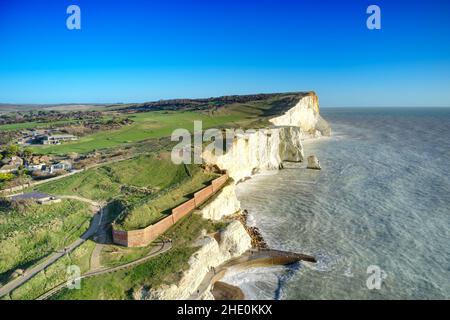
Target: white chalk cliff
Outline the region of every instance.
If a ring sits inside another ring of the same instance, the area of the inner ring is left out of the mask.
[[[230,176],[237,182],[258,172],[269,170],[279,169],[283,161],[303,161],[303,148],[301,142],[301,130],[297,127],[275,127],[267,129],[249,131],[243,134],[237,134],[229,146],[228,151],[222,155],[217,155],[206,150],[202,155],[206,163],[217,165],[220,169],[227,170]]]
[[[295,126],[301,128],[301,129],[305,135],[311,135],[315,137],[323,135],[330,135],[330,128],[328,124],[320,115],[318,97],[314,93],[310,93],[299,100],[299,102],[294,106],[282,115],[268,120],[275,125],[280,126]]]
[[[200,249],[193,254],[189,260],[189,268],[183,272],[181,279],[177,284],[165,285],[155,289],[146,290],[141,289],[134,293],[134,299],[171,300],[181,300],[188,299],[197,289],[202,282],[207,273],[213,268],[217,267],[229,259],[240,256],[246,251],[251,248],[251,239],[242,224],[238,221],[232,221],[220,234],[220,239],[218,242],[214,237],[206,236],[199,241]],[[207,289],[204,298],[213,298]]]
[[[256,173],[281,168],[283,161],[290,161],[299,162],[304,160],[303,146],[301,140],[311,136],[315,137],[323,135],[330,135],[330,130],[328,124],[321,117],[319,113],[318,99],[316,95],[312,93],[302,97],[295,105],[282,115],[268,120],[276,126],[270,128],[259,130],[248,131],[243,134],[237,134],[228,147],[226,153],[217,155],[208,150],[203,151],[202,156],[206,163],[216,165],[223,170],[227,170],[230,176],[237,182],[249,177]]]
[[[237,198],[234,184],[227,184],[217,193],[213,199],[208,202],[197,211],[204,219],[211,220],[220,220],[224,217],[233,214],[237,212],[241,209],[239,200]]]

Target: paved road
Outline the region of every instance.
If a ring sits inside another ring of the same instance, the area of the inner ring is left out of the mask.
[[[80,279],[85,279],[91,277],[109,273],[117,271],[135,266],[141,264],[149,259],[157,256],[165,252],[166,252],[172,248],[172,244],[168,242],[164,242],[159,246],[155,246],[155,248],[149,252],[149,254],[144,257],[129,263],[122,265],[114,267],[108,268],[103,268],[98,270],[94,270],[87,273],[81,276]],[[49,298],[67,286],[67,282],[65,282],[52,289],[36,299],[37,300],[45,300]]]
[[[33,267],[29,269],[25,270],[24,274],[9,282],[0,288],[0,297],[8,294],[26,282],[34,276],[58,260],[65,255],[71,252],[79,246],[96,233],[98,229],[102,222],[103,216],[103,209],[100,209],[94,216],[88,229],[81,237],[68,246],[63,250],[54,253],[49,256],[39,263]],[[93,202],[89,200],[90,203],[94,203]]]

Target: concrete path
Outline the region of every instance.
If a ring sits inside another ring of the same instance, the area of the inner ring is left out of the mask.
[[[110,222],[108,218],[107,205],[104,208],[104,216],[103,223],[99,227],[96,234],[93,239],[96,244],[92,252],[90,260],[90,271],[102,269],[101,260],[101,255],[102,251],[106,244],[111,244],[112,242],[111,231],[111,227]]]
[[[22,275],[4,285],[5,286],[0,287],[0,297],[8,294],[22,285],[38,273],[51,265],[65,255],[73,251],[79,246],[96,233],[98,229],[102,222],[103,216],[103,209],[100,209],[94,216],[88,229],[81,237],[68,246],[63,249],[52,254],[36,265],[24,271]]]
[[[65,195],[61,196],[56,196],[57,198],[64,199],[68,199],[75,200],[86,203],[91,204],[91,205],[99,208],[105,204],[100,202],[99,202],[86,198],[80,196],[76,196]]]
[[[90,269],[94,271],[102,268],[101,261],[101,253],[105,245],[97,243],[91,255],[90,264]]]

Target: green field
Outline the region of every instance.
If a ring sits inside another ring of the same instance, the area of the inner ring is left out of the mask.
[[[207,230],[207,232],[215,232],[219,226],[203,219],[199,215],[191,214],[183,219],[169,230],[166,235],[173,240],[173,248],[169,251],[159,256],[152,258],[136,267],[90,278],[82,280],[82,290],[71,290],[65,289],[52,298],[56,300],[95,300],[102,299],[106,300],[119,299],[133,299],[133,294],[141,288],[155,287],[164,283],[169,284],[175,283],[179,278],[180,272],[188,266],[187,262],[191,256],[197,249],[191,246],[193,240],[199,237],[202,230]],[[132,258],[137,258],[135,251],[131,250]],[[130,256],[122,259],[130,260]]]
[[[65,200],[60,203],[47,206],[31,203],[19,208],[8,208],[2,207],[0,210],[0,280],[4,282],[11,272],[18,268],[24,268],[37,261],[56,250],[62,248],[66,245],[72,242],[88,229],[91,218],[91,213],[88,205],[79,201],[69,200]]]
[[[46,122],[31,122],[17,123],[0,125],[0,132],[5,131],[11,131],[27,129],[38,129],[52,128],[53,126],[69,124],[73,123],[77,123],[76,122],[75,120],[60,120],[62,121]]]
[[[115,147],[120,145],[127,144],[152,138],[157,138],[170,136],[175,129],[182,128],[193,130],[193,121],[197,120],[202,121],[204,128],[219,127],[226,123],[232,123],[243,118],[239,113],[233,113],[214,116],[210,116],[206,113],[202,112],[186,111],[172,112],[174,111],[156,111],[152,112],[140,113],[130,116],[134,123],[113,131],[103,131],[80,138],[78,141],[66,143],[61,145],[43,146],[36,146],[32,148],[35,153],[48,154],[66,154],[72,152],[81,153],[85,153],[97,150]]]

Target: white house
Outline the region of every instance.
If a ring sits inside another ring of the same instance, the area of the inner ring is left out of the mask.
[[[43,137],[42,144],[47,145],[56,144],[60,144],[63,142],[71,141],[75,141],[79,138],[73,135],[46,135]]]
[[[50,173],[54,173],[54,171],[62,170],[69,171],[72,169],[72,164],[68,161],[62,161],[56,164],[53,164],[50,168]]]
[[[39,164],[28,164],[25,168],[30,171],[32,172],[36,171],[40,171],[45,170],[46,166],[46,164],[45,163],[41,163]]]

